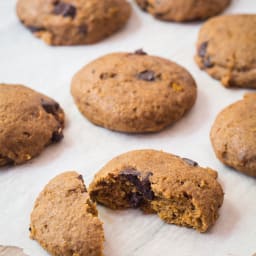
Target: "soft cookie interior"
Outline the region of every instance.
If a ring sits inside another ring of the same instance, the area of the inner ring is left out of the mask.
[[[142,209],[146,213],[157,213],[161,219],[168,223],[194,228],[200,232],[204,232],[212,225],[203,214],[201,209],[200,202],[198,202],[190,195],[182,189],[178,192],[174,193],[169,199],[159,193],[154,193],[152,189],[153,184],[151,178],[153,174],[149,172],[143,175],[135,169],[131,168],[123,171],[118,175],[109,174],[109,175],[90,186],[90,195],[92,199],[110,208],[115,209],[138,208]],[[180,181],[178,185],[182,187],[186,181]],[[213,218],[217,220],[217,212]],[[202,187],[206,184],[197,184]]]

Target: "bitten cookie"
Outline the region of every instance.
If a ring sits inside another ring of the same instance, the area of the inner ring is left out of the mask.
[[[212,16],[214,16],[220,13],[230,4],[231,0],[171,0],[136,0],[139,6],[145,11],[149,13],[158,19],[169,21],[179,21],[177,22],[187,21],[202,20]]]
[[[58,142],[63,138],[64,118],[64,113],[59,104],[52,99],[31,89],[21,85],[14,85],[0,84],[0,163],[0,167],[9,164],[21,164],[40,154],[41,152],[47,145]]]
[[[256,37],[256,15],[231,15],[229,16],[222,16],[214,18],[205,23],[201,29],[197,44],[197,52],[195,59],[200,68],[204,70],[214,78],[220,80],[225,87],[233,87],[256,88],[256,43],[255,45]]]
[[[216,155],[220,161],[229,166],[248,175],[256,177],[256,93],[252,94],[246,94],[243,99],[225,108],[217,117],[212,127],[210,135],[211,141]]]
[[[223,192],[220,185],[216,180],[218,173],[208,168],[200,168],[197,163],[189,159],[183,158],[159,151],[149,150],[130,151],[115,158],[108,163],[98,172],[89,188],[90,197],[97,202],[113,209],[140,208],[147,213],[157,213],[161,219],[168,223],[191,227],[201,232],[207,231],[215,222],[218,217],[218,210],[221,206],[223,201]]]
[[[40,38],[50,45],[76,45],[96,43],[124,27],[131,13],[131,8],[129,4],[126,0],[43,0],[18,0],[17,5],[17,14],[22,23],[36,36]]]
[[[79,109],[85,117],[95,124],[112,130],[131,133],[154,132],[159,131],[178,120],[194,105],[196,99],[197,91],[195,82],[191,75],[182,67],[168,60],[158,57],[148,55],[140,49],[134,53],[113,53],[102,57],[90,63],[81,69],[74,77],[72,81],[71,92]]]
[[[33,210],[31,214],[31,222],[30,226],[31,238],[38,241],[51,255],[60,256],[102,256],[104,237],[103,226],[97,215],[98,215],[97,210],[94,203],[92,203],[85,187],[82,176],[75,172],[67,172],[57,176],[48,183],[37,199]]]

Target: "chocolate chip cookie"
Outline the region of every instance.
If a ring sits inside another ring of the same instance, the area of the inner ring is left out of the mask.
[[[180,22],[187,21],[202,20],[212,16],[214,16],[220,13],[230,4],[231,0],[171,0],[136,0],[139,6],[145,11],[149,13],[158,19],[169,21],[175,21]]]
[[[155,132],[160,130],[180,119],[187,111],[191,109],[195,102],[197,93],[197,88],[194,80],[190,74],[183,68],[175,63],[163,58],[148,55],[140,49],[134,53],[113,53],[102,57],[90,63],[81,69],[74,77],[72,81],[71,91],[77,105],[82,114],[95,124],[112,130],[132,133]]]
[[[214,18],[205,23],[201,29],[197,45],[197,53],[195,59],[200,68],[206,71],[210,75],[216,79],[220,80],[225,87],[233,87],[256,88],[256,43],[255,45],[256,37],[256,15],[231,15],[227,16],[222,16]]]
[[[220,161],[229,166],[248,175],[256,177],[256,93],[244,95],[244,99],[233,104],[224,109],[217,117],[212,127],[210,137],[216,155]]]
[[[131,10],[129,3],[124,0],[106,0],[102,1],[96,0],[18,0],[17,5],[17,14],[22,23],[36,36],[40,38],[48,44],[53,45],[73,45],[90,44],[95,43],[113,34],[124,26],[130,16]]]
[[[82,176],[75,172],[67,172],[57,176],[48,183],[37,199],[33,210],[31,214],[31,219],[30,230],[31,238],[38,241],[51,255],[60,256],[102,256],[104,237],[103,226],[97,215],[98,215],[95,205],[90,199],[83,181]]]
[[[52,99],[40,93],[21,85],[14,85],[0,84],[0,162],[0,166],[11,164],[21,164],[40,154],[45,147],[50,144],[59,142],[63,138],[64,118],[64,113],[59,104]]]
[[[221,206],[223,202],[223,192],[221,187],[217,180],[217,172],[208,168],[202,168],[195,162],[189,159],[180,157],[160,151],[150,150],[130,151],[115,158],[105,165],[96,175],[89,188],[91,198],[101,204],[113,209],[139,208],[148,213],[155,213],[167,223],[190,227],[194,228],[200,232],[206,232],[215,222],[218,217],[218,210]]]

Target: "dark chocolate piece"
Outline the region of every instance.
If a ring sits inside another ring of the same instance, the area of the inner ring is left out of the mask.
[[[43,99],[41,99],[41,104],[44,109],[47,113],[55,115],[58,111],[60,107],[58,103],[53,101],[49,102],[51,101],[47,101]]]
[[[154,71],[146,70],[141,72],[140,72],[137,77],[138,77],[138,79],[151,82],[154,81],[155,81],[155,73]]]
[[[203,42],[200,46],[198,50],[198,55],[203,58],[206,56],[207,46],[208,48],[208,42]]]
[[[182,160],[183,160],[189,165],[194,167],[198,166],[198,163],[190,159],[186,158],[182,158]]]
[[[151,172],[147,173],[147,175],[141,179],[140,180],[141,175],[136,169],[130,168],[132,169],[127,169],[121,172],[121,176],[123,177],[135,186],[138,191],[139,192],[129,194],[128,199],[130,202],[132,207],[136,208],[141,206],[145,201],[146,200],[153,200],[154,196],[154,194],[152,190],[151,189],[151,184],[149,178],[152,174]]]
[[[52,143],[56,143],[62,140],[64,136],[63,135],[62,130],[60,127],[58,130],[53,132],[51,140]]]
[[[26,26],[29,30],[30,32],[34,33],[39,32],[45,30],[43,27],[30,26]]]
[[[139,49],[135,51],[134,54],[139,55],[146,55],[148,54],[144,51],[142,50],[144,49]]]
[[[63,16],[64,17],[71,17],[73,19],[76,15],[76,7],[74,7],[73,5],[63,2],[59,2],[58,0],[55,4],[53,12],[54,14]]]

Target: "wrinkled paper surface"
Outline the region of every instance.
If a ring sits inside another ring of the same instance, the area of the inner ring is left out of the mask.
[[[229,104],[241,98],[247,90],[230,90],[223,88],[220,84],[198,69],[193,59],[198,31],[202,23],[197,22],[182,24],[157,21],[145,13],[141,12],[133,1],[133,14],[126,28],[119,33],[96,45],[72,47],[50,47],[34,37],[19,22],[15,14],[15,0],[0,0],[0,81],[7,83],[20,83],[31,87],[56,99],[65,110],[67,120],[64,132],[65,138],[61,143],[47,148],[40,156],[24,165],[0,169],[0,244],[19,246],[29,255],[42,256],[48,255],[37,243],[29,239],[29,218],[35,199],[48,181],[56,175],[67,170],[75,170],[83,174],[85,182],[88,186],[97,171],[108,161],[117,155],[133,149],[151,148],[159,149],[192,159],[219,172],[219,180],[225,190],[225,200],[220,212],[220,217],[213,228],[207,234],[200,234],[193,230],[166,224],[155,215],[143,215],[139,210],[132,210],[115,212],[99,206],[100,217],[104,223],[106,240],[105,247],[105,256],[189,256],[193,255],[202,256],[252,256],[256,251],[256,180],[234,171],[224,166],[216,159],[209,140],[210,128],[218,112]],[[142,47],[146,52],[173,60],[187,68],[194,76],[198,85],[198,97],[196,105],[188,115],[171,127],[159,133],[146,135],[128,135],[109,131],[95,126],[82,117],[75,106],[70,93],[70,81],[75,72],[88,62],[106,53],[118,51],[133,51]],[[256,12],[256,0],[235,0],[226,13],[235,13]]]

